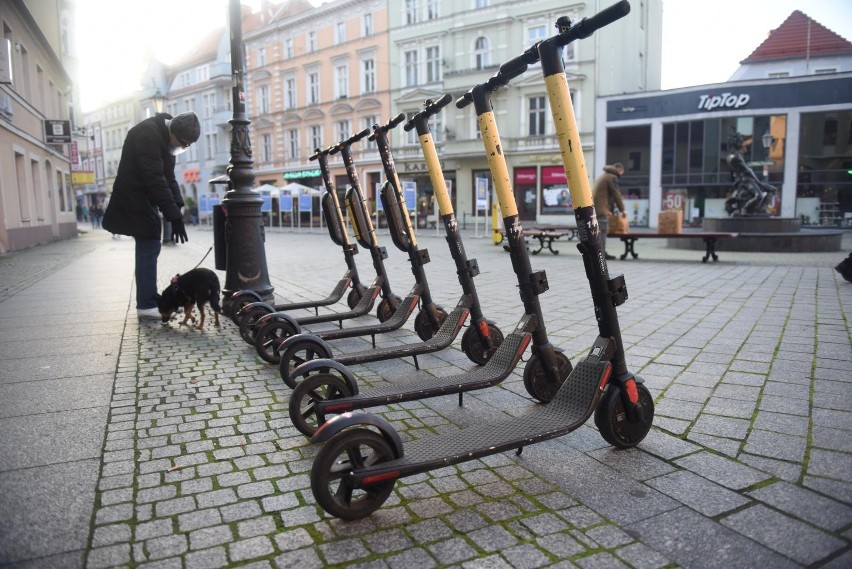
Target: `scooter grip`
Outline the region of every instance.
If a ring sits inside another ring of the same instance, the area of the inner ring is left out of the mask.
[[[309,161],[313,161],[319,159],[320,155],[329,151],[329,149],[323,150],[319,148],[316,148],[314,154],[313,154],[309,157]]]
[[[460,109],[464,108],[473,102],[472,95],[472,91],[469,91],[463,95],[456,100],[456,107]]]
[[[365,129],[354,135],[349,139],[345,142],[350,143],[350,144],[356,142],[369,135],[372,131],[368,128]]]
[[[388,130],[394,128],[402,122],[406,117],[404,113],[400,113],[389,121],[387,126]]]
[[[403,127],[406,132],[407,132],[415,128],[417,120],[424,120],[433,115],[437,114],[441,109],[452,101],[452,97],[448,92],[436,101],[426,100],[424,110],[414,115]]]
[[[630,4],[628,0],[621,0],[621,1],[601,11],[590,18],[585,18],[564,33],[559,35],[558,45],[566,45],[572,41],[586,38],[599,29],[614,22],[628,14],[631,9]]]

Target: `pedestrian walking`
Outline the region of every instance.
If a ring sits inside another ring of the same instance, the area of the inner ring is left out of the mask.
[[[161,212],[164,219],[171,222],[171,236],[175,242],[184,243],[188,240],[181,212],[183,205],[180,189],[175,177],[175,156],[187,150],[200,136],[200,124],[195,112],[184,112],[173,117],[166,113],[159,113],[140,122],[129,130],[124,142],[111,198],[103,219],[103,227],[112,233],[132,236],[135,240],[135,266],[137,315],[139,319],[160,319],[157,303],[157,260],[161,250]]]
[[[624,174],[624,167],[620,162],[612,165],[606,165],[603,169],[604,173],[595,180],[593,191],[593,200],[600,231],[601,248],[605,251],[606,260],[612,260],[616,258],[606,252],[606,237],[611,225],[610,221],[615,217],[614,208],[618,209],[621,217],[626,218],[625,206],[618,185],[618,178]]]

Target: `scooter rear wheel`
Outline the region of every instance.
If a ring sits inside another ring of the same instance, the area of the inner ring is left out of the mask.
[[[377,318],[383,323],[392,317],[396,310],[391,303],[388,298],[383,298],[380,302],[377,308]],[[398,309],[401,301],[399,297],[394,295],[395,303]]]
[[[277,347],[283,340],[300,332],[294,328],[291,322],[274,320],[261,326],[255,334],[255,345],[258,355],[267,362],[273,364],[278,364],[280,360],[280,356]]]
[[[426,309],[421,309],[415,318],[414,325],[415,332],[417,333],[419,338],[424,341],[430,340],[445,321],[447,317],[447,312],[441,307],[436,307],[438,318],[438,328],[433,327],[428,315]]]
[[[269,309],[262,307],[256,307],[245,312],[240,321],[239,326],[240,334],[246,343],[254,346],[256,331],[256,323],[261,317],[269,313]]]
[[[291,394],[288,407],[291,420],[297,429],[308,437],[312,436],[321,425],[316,415],[316,402],[340,398],[351,395],[351,391],[346,383],[338,377],[330,374],[321,373],[311,376],[299,383]]]
[[[231,305],[230,312],[231,318],[234,323],[239,327],[243,315],[239,313],[242,308],[248,304],[249,304],[258,300],[247,295],[243,295],[238,299]]]
[[[347,296],[347,304],[350,309],[353,309],[360,301],[362,297],[361,292],[357,289],[352,289]]]
[[[530,359],[525,366],[523,376],[524,385],[528,393],[537,400],[543,403],[550,402],[573,369],[573,367],[567,356],[560,352],[556,352],[555,355],[557,361],[558,375],[555,382],[550,380],[542,364],[542,359],[538,353],[532,355]]]
[[[311,472],[311,489],[315,499],[326,512],[338,518],[346,520],[355,520],[369,515],[380,508],[391,494],[396,480],[384,481],[361,488],[354,487],[348,479],[348,475],[355,470],[388,461],[394,459],[391,447],[381,435],[364,428],[357,428],[344,431],[335,436],[322,447],[315,458]]]
[[[293,375],[295,368],[304,363],[314,359],[331,358],[332,354],[328,353],[322,345],[315,342],[298,340],[284,350],[280,353],[279,370],[281,376],[286,385],[294,389],[303,378],[298,378]]]
[[[484,350],[482,340],[475,324],[466,329],[462,337],[461,344],[462,350],[469,359],[477,365],[485,365],[503,342],[504,338],[503,334],[497,326],[489,323],[488,326],[488,332],[491,339],[492,346],[490,350]]]
[[[652,396],[645,386],[637,383],[638,401],[643,411],[643,420],[632,424],[628,419],[620,387],[611,384],[602,396],[595,413],[595,424],[604,440],[615,447],[624,449],[633,447],[643,440],[649,431],[654,418],[654,404]]]

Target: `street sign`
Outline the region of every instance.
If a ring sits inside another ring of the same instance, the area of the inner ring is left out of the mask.
[[[69,144],[72,142],[70,121],[66,120],[51,120],[47,119],[43,121],[45,139],[45,143],[50,144]]]

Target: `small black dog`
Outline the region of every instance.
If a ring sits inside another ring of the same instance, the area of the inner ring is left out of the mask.
[[[167,323],[180,307],[184,307],[184,319],[180,324],[185,325],[190,318],[195,322],[192,312],[193,303],[197,306],[201,314],[197,329],[203,329],[205,319],[204,304],[209,303],[214,312],[216,326],[220,325],[219,318],[220,308],[220,283],[217,275],[211,270],[204,268],[196,268],[186,273],[173,277],[170,284],[157,299],[158,308],[161,314],[163,323]]]

